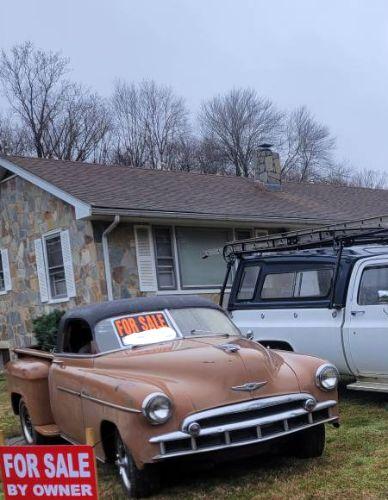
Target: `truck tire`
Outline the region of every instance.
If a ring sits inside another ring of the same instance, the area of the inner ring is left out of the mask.
[[[148,466],[146,465],[144,469],[138,469],[127,447],[123,441],[118,431],[117,430],[115,441],[115,462],[122,486],[127,498],[138,498],[147,497],[153,494],[159,489],[160,485],[159,475],[156,466]]]
[[[46,444],[50,441],[48,439],[36,432],[33,426],[29,412],[25,402],[21,397],[19,404],[19,414],[22,432],[24,438],[27,444],[32,445]]]
[[[289,450],[289,454],[298,458],[314,458],[322,456],[325,446],[325,428],[324,423],[294,434],[291,439]]]

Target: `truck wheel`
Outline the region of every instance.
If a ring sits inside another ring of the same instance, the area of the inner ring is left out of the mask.
[[[33,426],[30,415],[28,411],[27,405],[25,403],[23,399],[21,399],[19,405],[19,414],[22,432],[25,440],[29,445],[37,444],[37,445],[41,444],[45,444],[49,441],[45,437],[36,432]]]
[[[135,464],[127,447],[123,441],[119,433],[117,431],[115,442],[115,462],[120,478],[121,484],[128,498],[132,498],[147,497],[156,492],[159,488],[159,476],[155,466],[148,466],[146,465],[144,469],[138,469]]]
[[[289,451],[291,455],[300,458],[313,458],[322,456],[325,446],[325,428],[324,424],[322,424],[296,433],[292,436]]]

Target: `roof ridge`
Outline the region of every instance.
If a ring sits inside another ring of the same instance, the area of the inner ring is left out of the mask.
[[[136,167],[129,165],[122,165],[115,163],[104,164],[102,163],[94,163],[85,161],[67,160],[52,158],[45,158],[16,155],[0,155],[2,157],[11,161],[11,159],[16,159],[29,160],[43,162],[55,162],[69,164],[75,164],[93,167],[112,168],[120,168],[141,171],[147,171],[171,174],[192,175],[218,177],[218,178],[239,179],[247,181],[252,181],[252,179],[250,178],[232,175],[227,175],[215,173],[198,172],[194,171],[171,170],[155,169],[148,167]]]

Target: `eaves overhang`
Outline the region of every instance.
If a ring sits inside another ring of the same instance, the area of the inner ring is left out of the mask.
[[[173,211],[151,210],[128,209],[120,208],[110,208],[93,206],[91,216],[94,219],[104,218],[119,215],[122,217],[130,219],[132,218],[137,220],[142,219],[146,220],[153,219],[175,220],[178,219],[184,220],[213,221],[224,221],[247,223],[264,223],[269,224],[273,223],[282,224],[320,225],[333,223],[338,221],[331,219],[300,217],[295,217],[276,215],[262,215],[248,214],[244,215],[238,214],[223,214]]]
[[[91,205],[77,198],[47,181],[3,157],[0,157],[0,168],[9,171],[27,181],[32,183],[40,188],[74,207],[75,211],[76,219],[82,219],[90,217],[92,210]]]

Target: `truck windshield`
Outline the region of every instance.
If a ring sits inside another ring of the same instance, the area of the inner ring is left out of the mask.
[[[105,352],[125,348],[154,344],[173,340],[184,337],[223,335],[240,335],[239,331],[224,313],[215,309],[207,308],[183,308],[170,310],[168,312],[160,311],[109,318],[101,321],[95,326],[95,337],[99,352]]]

